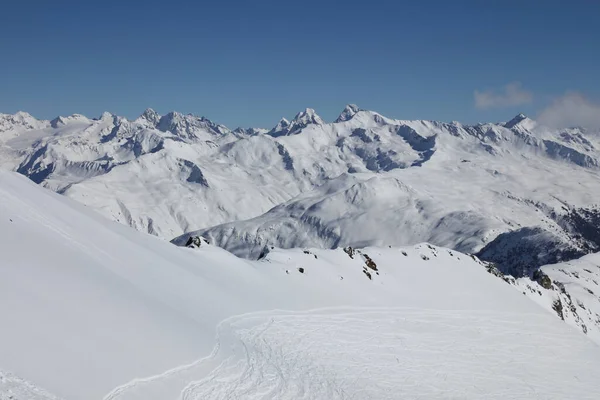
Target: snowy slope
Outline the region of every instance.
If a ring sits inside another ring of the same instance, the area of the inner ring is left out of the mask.
[[[255,256],[266,244],[278,247],[330,247],[378,245],[408,245],[425,241],[467,252],[476,252],[517,276],[526,275],[540,265],[577,257],[600,249],[599,212],[597,201],[600,194],[599,135],[579,129],[549,130],[521,114],[506,123],[469,125],[439,122],[394,120],[349,104],[334,123],[325,123],[313,109],[305,109],[290,121],[282,120],[273,130],[249,129],[230,130],[203,117],[170,113],[162,116],[149,109],[133,122],[107,113],[95,120],[78,115],[48,121],[30,121],[31,117],[5,116],[0,135],[1,164],[90,207],[113,220],[169,240],[184,233],[208,235],[215,243],[243,256]],[[546,256],[532,259],[525,255],[533,253]]]
[[[534,275],[534,279],[522,278],[515,280],[509,278],[508,281],[537,303],[562,320],[580,330],[594,341],[600,344],[600,253],[594,253],[581,258],[561,263],[542,266]]]
[[[84,206],[42,188],[16,174],[0,171],[0,372],[0,398],[65,399],[107,399],[302,398],[389,398],[425,396],[431,398],[593,399],[597,397],[597,377],[600,372],[600,347],[489,273],[478,259],[426,244],[403,248],[367,248],[363,250],[271,249],[258,261],[246,261],[199,240],[200,248],[181,248],[109,221]]]

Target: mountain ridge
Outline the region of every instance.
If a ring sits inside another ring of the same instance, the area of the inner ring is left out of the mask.
[[[18,172],[51,189],[86,204],[111,219],[169,240],[186,233],[210,235],[214,242],[243,256],[256,257],[264,246],[332,247],[354,245],[404,245],[427,241],[475,254],[483,249],[490,262],[519,264],[499,236],[525,228],[546,233],[532,237],[535,249],[559,242],[562,250],[550,258],[528,261],[522,271],[531,271],[544,263],[557,262],[569,254],[578,256],[597,249],[600,241],[586,226],[573,212],[583,209],[583,220],[592,218],[598,191],[600,157],[598,136],[581,129],[551,130],[520,114],[507,123],[462,124],[420,120],[410,121],[391,119],[376,112],[348,104],[334,123],[325,123],[311,108],[298,113],[291,122],[284,119],[279,132],[251,128],[231,130],[204,117],[172,112],[162,115],[148,108],[135,121],[107,113],[94,120],[77,114],[48,121],[38,121],[24,113],[14,116],[0,115],[0,167]]]

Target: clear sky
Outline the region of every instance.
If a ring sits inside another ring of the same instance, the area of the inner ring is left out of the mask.
[[[273,126],[281,116],[289,118],[302,109],[312,107],[326,120],[334,119],[347,102],[397,118],[471,122],[508,120],[519,111],[535,116],[566,92],[577,92],[582,99],[597,104],[600,97],[600,1],[507,0],[495,1],[325,1],[178,1],[6,0],[0,10],[0,112],[27,111],[40,119],[75,113],[98,117],[104,110],[133,118],[149,106],[162,113],[174,110],[201,115],[229,126]]]

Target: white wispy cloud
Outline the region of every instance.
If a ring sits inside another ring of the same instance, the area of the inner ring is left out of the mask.
[[[556,128],[561,128],[579,126],[590,129],[600,129],[600,104],[594,103],[579,92],[569,92],[562,96],[557,98],[546,108],[540,112],[537,118],[539,122],[545,125]]]
[[[475,107],[479,109],[502,108],[515,106],[532,103],[533,99],[533,93],[523,88],[520,82],[511,82],[503,87],[501,91],[491,90],[482,91],[476,90],[474,92]]]

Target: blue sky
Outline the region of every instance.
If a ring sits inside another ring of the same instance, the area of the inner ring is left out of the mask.
[[[46,1],[3,1],[0,24],[0,113],[24,110],[40,118],[79,113],[98,117],[104,110],[134,118],[149,106],[161,113],[175,110],[204,116],[229,126],[273,126],[282,115],[289,118],[302,109],[312,106],[326,120],[334,119],[347,102],[397,118],[471,122],[507,120],[519,111],[535,116],[569,91],[594,104],[600,97],[600,23],[600,1],[413,1],[225,1]]]

